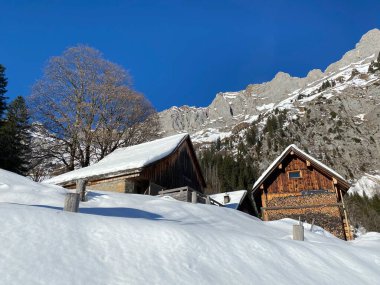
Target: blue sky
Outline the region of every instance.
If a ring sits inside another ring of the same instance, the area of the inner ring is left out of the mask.
[[[279,71],[287,72],[294,76],[305,76],[310,69],[318,68],[325,69],[327,65],[337,60],[357,42],[364,33],[373,28],[380,28],[380,1],[297,1],[248,1],[243,0],[227,1],[220,0],[212,1],[183,0],[171,1],[120,1],[112,0],[104,1],[94,0],[84,1],[56,0],[24,1],[0,0],[0,63],[6,67],[9,83],[7,96],[12,98],[18,95],[27,96],[33,83],[41,77],[44,65],[51,56],[60,55],[66,48],[80,43],[89,45],[100,50],[106,58],[123,66],[132,75],[135,89],[145,94],[159,111],[174,105],[208,106],[217,92],[242,90],[250,83],[258,83],[270,80]]]

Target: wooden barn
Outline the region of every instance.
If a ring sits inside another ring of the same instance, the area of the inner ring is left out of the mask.
[[[252,196],[263,220],[275,220],[283,218],[289,218],[305,220],[310,223],[314,220],[316,225],[318,225],[332,233],[336,236],[343,239],[352,239],[346,209],[344,205],[344,196],[347,192],[350,186],[349,184],[343,177],[327,166],[306,153],[294,145],[290,145],[283,152],[268,168],[259,178],[255,183],[253,187]]]
[[[56,184],[68,188],[75,188],[77,179],[83,179],[87,180],[87,186],[92,189],[105,190],[128,193],[132,193],[157,195],[159,190],[187,186],[199,192],[203,193],[206,184],[189,135],[187,134],[180,134],[124,148],[118,149],[95,164],[60,175],[44,181],[45,183]]]

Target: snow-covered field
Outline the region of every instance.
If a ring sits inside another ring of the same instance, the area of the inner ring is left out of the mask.
[[[233,284],[378,284],[380,277],[380,233],[368,233],[353,242],[346,242],[333,237],[317,227],[314,232],[305,231],[305,242],[291,240],[292,224],[296,222],[288,219],[272,222],[264,222],[235,210],[216,206],[185,203],[165,198],[94,191],[90,193],[88,202],[80,204],[80,213],[63,212],[62,207],[66,190],[58,187],[35,183],[9,172],[0,169],[0,284]]]

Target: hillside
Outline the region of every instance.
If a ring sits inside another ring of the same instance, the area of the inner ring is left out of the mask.
[[[368,233],[351,242],[341,241],[316,226],[312,232],[305,231],[306,241],[300,242],[291,240],[291,227],[296,221],[287,219],[273,222],[264,222],[235,210],[208,205],[183,203],[167,198],[93,191],[89,195],[89,201],[80,204],[80,213],[69,213],[61,211],[66,190],[59,187],[40,184],[6,171],[0,170],[0,220],[2,227],[0,238],[0,271],[2,283],[7,284],[148,284],[253,284],[274,284],[281,280],[281,284],[372,284],[379,279],[380,234]]]
[[[279,72],[272,81],[259,84],[251,84],[243,91],[218,93],[209,106],[199,108],[186,106],[180,107],[173,107],[160,113],[160,118],[165,134],[187,131],[192,134],[193,140],[201,150],[219,138],[225,146],[224,151],[235,156],[239,145],[243,145],[251,160],[253,159],[258,166],[259,173],[264,170],[276,156],[289,144],[294,143],[327,164],[352,181],[359,179],[365,173],[374,174],[380,170],[380,129],[379,125],[380,111],[380,71],[377,67],[380,61],[380,30],[374,29],[364,35],[353,50],[349,51],[338,61],[327,67],[325,71],[311,70],[305,78],[292,77],[287,73]],[[268,121],[274,116],[280,122],[272,132],[268,132]],[[253,144],[246,139],[251,127],[256,129]]]

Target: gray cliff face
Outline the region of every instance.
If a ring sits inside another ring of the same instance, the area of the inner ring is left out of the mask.
[[[273,105],[287,98],[289,94],[295,90],[303,88],[309,83],[321,78],[323,74],[320,70],[313,70],[304,78],[291,77],[288,73],[278,72],[272,81],[260,84],[252,84],[247,86],[246,90],[235,92],[230,92],[218,93],[215,98],[209,106],[205,108],[198,108],[185,106],[179,107],[174,107],[163,111],[159,114],[162,126],[166,134],[172,134],[177,132],[186,131],[190,133],[194,133],[205,128],[219,128],[224,129],[238,123],[249,120],[252,116],[256,116],[264,111],[273,107]]]

